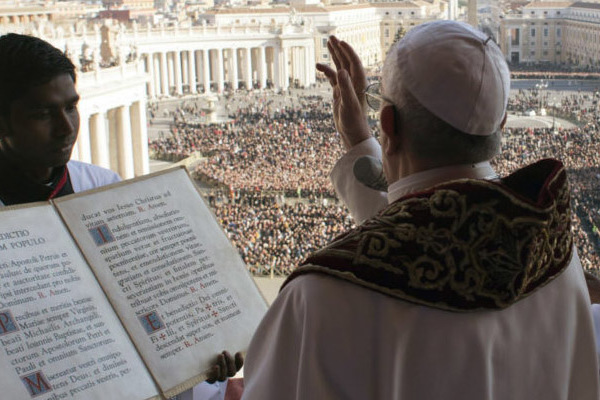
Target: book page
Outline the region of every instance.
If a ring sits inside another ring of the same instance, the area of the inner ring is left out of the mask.
[[[54,208],[48,204],[38,205],[0,210],[0,367],[2,371],[0,378],[1,398],[15,400],[41,399],[45,400],[66,399],[145,399],[158,395],[158,390],[99,285]]]
[[[194,385],[205,378],[203,372],[212,366],[218,353],[226,349],[232,353],[245,350],[266,309],[266,304],[236,250],[230,243],[184,169],[180,168],[81,194],[65,197],[57,200],[56,205],[83,251],[159,386],[168,397]]]

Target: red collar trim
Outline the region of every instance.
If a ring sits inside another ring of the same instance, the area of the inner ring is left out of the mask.
[[[68,176],[68,169],[65,167],[62,175],[53,191],[49,194],[48,200],[55,198],[65,186],[67,182]]]

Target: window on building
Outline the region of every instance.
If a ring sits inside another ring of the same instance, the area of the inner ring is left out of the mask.
[[[557,37],[561,37],[561,28],[557,28],[556,31],[556,35]]]
[[[537,36],[536,35],[536,29],[534,28],[532,28],[530,32],[530,36],[533,37]]]
[[[535,15],[535,11],[531,11],[530,13],[531,15]]]
[[[544,42],[544,46],[548,46],[548,42],[546,42],[548,41]]]
[[[548,54],[548,50],[544,50],[543,53],[544,56],[547,56]]]
[[[385,38],[389,38],[389,29],[385,29],[384,32],[384,36]]]
[[[385,12],[385,15],[389,15],[389,12]]]
[[[556,11],[556,14],[559,15],[561,14],[561,11]]]
[[[535,56],[535,50],[531,50],[530,53],[531,56]]]
[[[329,54],[327,53],[323,53],[322,56],[323,59],[327,59],[329,58]]]
[[[413,11],[411,11],[411,15],[414,15],[416,13]]]
[[[322,38],[322,47],[325,48],[327,47],[327,43],[328,39],[326,38]]]
[[[398,15],[402,15],[402,12],[400,11],[399,10]]]
[[[544,37],[548,37],[548,28],[544,28],[544,29],[543,33]]]
[[[518,29],[512,29],[510,30],[511,40],[511,45],[516,46],[518,46],[520,43],[520,30]]]

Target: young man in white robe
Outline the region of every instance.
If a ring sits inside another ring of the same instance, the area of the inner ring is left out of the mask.
[[[77,138],[80,121],[77,107],[79,96],[75,87],[76,79],[75,66],[61,51],[39,38],[16,34],[8,34],[0,37],[0,206],[13,205],[45,200],[95,188],[120,181],[120,177],[113,171],[90,164],[69,160]],[[203,383],[181,395],[181,400],[221,400],[225,397],[228,377],[233,376],[242,367],[243,359],[239,353],[233,357],[225,351],[216,356],[215,365],[209,375],[210,383]]]

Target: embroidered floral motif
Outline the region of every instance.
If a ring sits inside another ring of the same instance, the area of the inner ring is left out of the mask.
[[[506,178],[503,183],[475,180],[452,181],[398,200],[389,206],[378,215],[357,228],[344,234],[326,247],[314,253],[288,280],[307,272],[321,272],[333,275],[405,300],[445,310],[468,311],[505,308],[525,297],[557,276],[569,263],[572,250],[572,236],[570,230],[569,194],[565,171],[560,162],[553,160],[542,160]],[[532,181],[543,177],[537,192],[525,195]]]

